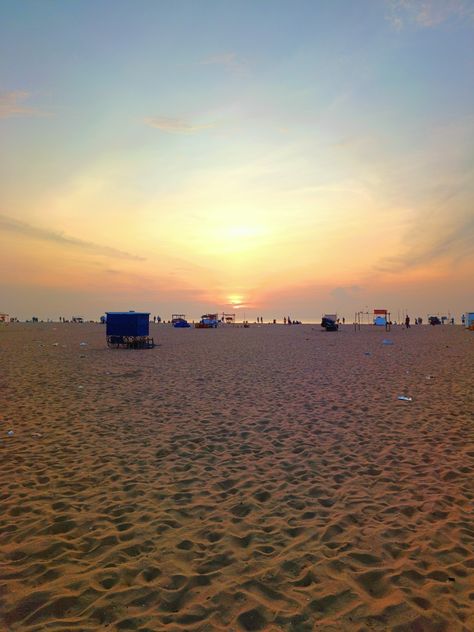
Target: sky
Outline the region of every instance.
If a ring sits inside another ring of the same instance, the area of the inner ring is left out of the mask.
[[[145,310],[167,319],[176,311],[195,318],[208,311],[237,313],[239,318],[295,318],[315,322],[327,311],[352,319],[355,312],[382,308],[424,317],[432,313],[460,315],[474,305],[474,0],[99,0],[0,0],[0,311],[22,319],[81,316],[96,319],[107,310]]]

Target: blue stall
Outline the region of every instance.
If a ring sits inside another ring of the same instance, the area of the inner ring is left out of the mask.
[[[127,312],[106,312],[106,336],[108,346],[116,348],[120,347],[131,348],[152,348],[154,344],[153,338],[149,338],[149,321],[150,313],[129,311]]]

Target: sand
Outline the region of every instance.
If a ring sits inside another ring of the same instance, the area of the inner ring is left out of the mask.
[[[323,332],[318,326],[259,326],[210,330],[178,330],[165,325],[150,326],[159,346],[152,350],[111,350],[106,347],[103,325],[11,324],[0,329],[0,470],[1,492],[0,537],[0,629],[8,632],[61,630],[206,631],[375,631],[416,632],[469,631],[474,629],[473,417],[474,334],[456,326],[396,328],[389,334],[369,326],[356,333],[348,324],[338,333]],[[413,397],[411,403],[397,400],[399,394]],[[381,344],[388,337],[394,345]]]

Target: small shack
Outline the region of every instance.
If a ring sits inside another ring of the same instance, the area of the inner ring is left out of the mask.
[[[150,313],[129,311],[127,312],[106,312],[106,332],[107,346],[115,348],[120,348],[118,347],[140,349],[154,347],[154,339],[149,337],[149,319]]]
[[[465,312],[465,327],[470,330],[474,330],[474,312],[470,311],[472,312]]]

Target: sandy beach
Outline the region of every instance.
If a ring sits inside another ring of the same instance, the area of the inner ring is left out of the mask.
[[[5,632],[74,631],[235,631],[301,632],[322,631],[467,632],[474,629],[474,429],[473,415],[474,333],[457,326],[394,328],[390,333],[367,326],[357,332],[348,324],[335,333],[321,331],[319,325],[224,327],[215,330],[175,329],[163,324],[149,327],[158,345],[154,350],[115,350],[106,348],[104,327],[98,324],[10,324],[0,329],[0,466],[1,488],[0,540],[0,629]]]

